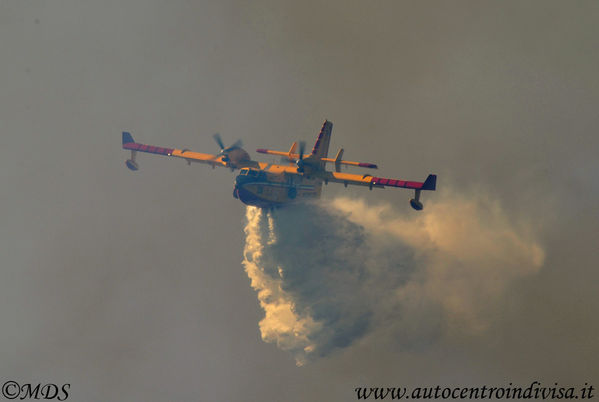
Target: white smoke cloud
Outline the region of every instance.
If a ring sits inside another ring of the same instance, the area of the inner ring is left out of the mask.
[[[243,264],[266,314],[259,324],[263,340],[293,353],[299,366],[313,358],[326,355],[336,348],[342,348],[382,327],[390,328],[406,347],[415,339],[436,339],[442,328],[473,333],[484,331],[490,320],[487,311],[499,302],[507,286],[516,279],[538,272],[543,263],[544,251],[534,240],[525,226],[511,223],[497,203],[482,196],[472,197],[450,195],[437,202],[430,201],[421,213],[399,213],[386,204],[370,206],[361,200],[342,198],[268,212],[252,207],[247,208],[246,241]]]

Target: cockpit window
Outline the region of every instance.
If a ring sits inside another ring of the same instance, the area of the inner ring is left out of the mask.
[[[247,168],[244,168],[240,170],[239,176],[246,176],[252,180],[257,181],[255,180],[259,181],[266,180],[266,176],[265,172],[259,170]]]

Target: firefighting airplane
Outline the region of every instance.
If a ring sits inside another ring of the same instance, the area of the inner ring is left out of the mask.
[[[200,153],[185,149],[166,148],[136,143],[130,133],[122,132],[122,148],[131,151],[131,157],[126,162],[126,166],[133,171],[139,170],[136,160],[137,151],[185,159],[189,165],[194,162],[229,168],[233,171],[239,168],[240,172],[236,178],[233,196],[248,205],[271,209],[304,199],[311,199],[320,197],[323,181],[325,185],[331,182],[353,185],[366,186],[371,190],[375,188],[394,187],[414,189],[416,194],[409,204],[416,210],[422,210],[423,206],[420,200],[421,190],[436,190],[436,175],[430,173],[424,182],[408,181],[341,172],[341,164],[365,168],[378,169],[376,164],[347,161],[342,160],[344,150],[340,148],[335,158],[328,158],[328,151],[333,124],[329,121],[325,121],[310,154],[304,155],[305,146],[304,142],[294,142],[288,152],[275,151],[266,149],[256,149],[258,153],[283,156],[282,164],[275,164],[253,161],[247,152],[241,148],[241,140],[226,148],[219,135],[215,133],[214,137],[220,148],[220,152],[216,155]],[[335,171],[326,171],[325,166],[327,162],[335,165]]]

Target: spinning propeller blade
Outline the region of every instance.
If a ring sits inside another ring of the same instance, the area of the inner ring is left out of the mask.
[[[222,141],[221,137],[219,133],[215,133],[213,136],[213,137],[219,146],[222,152],[222,149],[223,151],[225,147],[223,142]]]
[[[241,138],[234,143],[234,144],[227,148],[227,150],[230,150],[236,148],[241,148],[243,145]]]
[[[303,172],[304,170],[304,164],[303,159],[305,148],[305,142],[303,141],[302,140],[299,144],[299,159],[296,161],[297,169],[298,172]]]
[[[214,139],[217,143],[220,148],[220,150],[219,154],[215,155],[213,159],[215,159],[219,157],[219,156],[223,156],[223,161],[228,161],[228,158],[227,153],[232,150],[241,148],[242,146],[242,141],[238,139],[235,143],[228,147],[225,147],[221,137],[219,133],[215,133],[213,136]]]

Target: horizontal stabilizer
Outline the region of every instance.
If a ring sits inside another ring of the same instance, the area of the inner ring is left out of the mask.
[[[341,165],[345,165],[359,167],[363,168],[378,169],[378,165],[371,163],[357,162],[351,161],[341,160],[329,158],[321,158],[320,161],[330,163],[334,163],[337,169]],[[256,149],[256,152],[264,154],[283,156],[287,157],[290,161],[294,160],[299,159],[299,154],[291,152],[276,151],[267,149]],[[316,158],[313,159],[317,160]]]
[[[336,155],[335,159],[329,158],[323,158],[321,159],[323,162],[334,163],[337,172],[341,171],[340,170],[340,165],[347,165],[365,168],[377,169],[379,167],[375,164],[371,163],[358,162],[342,160],[344,150],[340,149]]]

